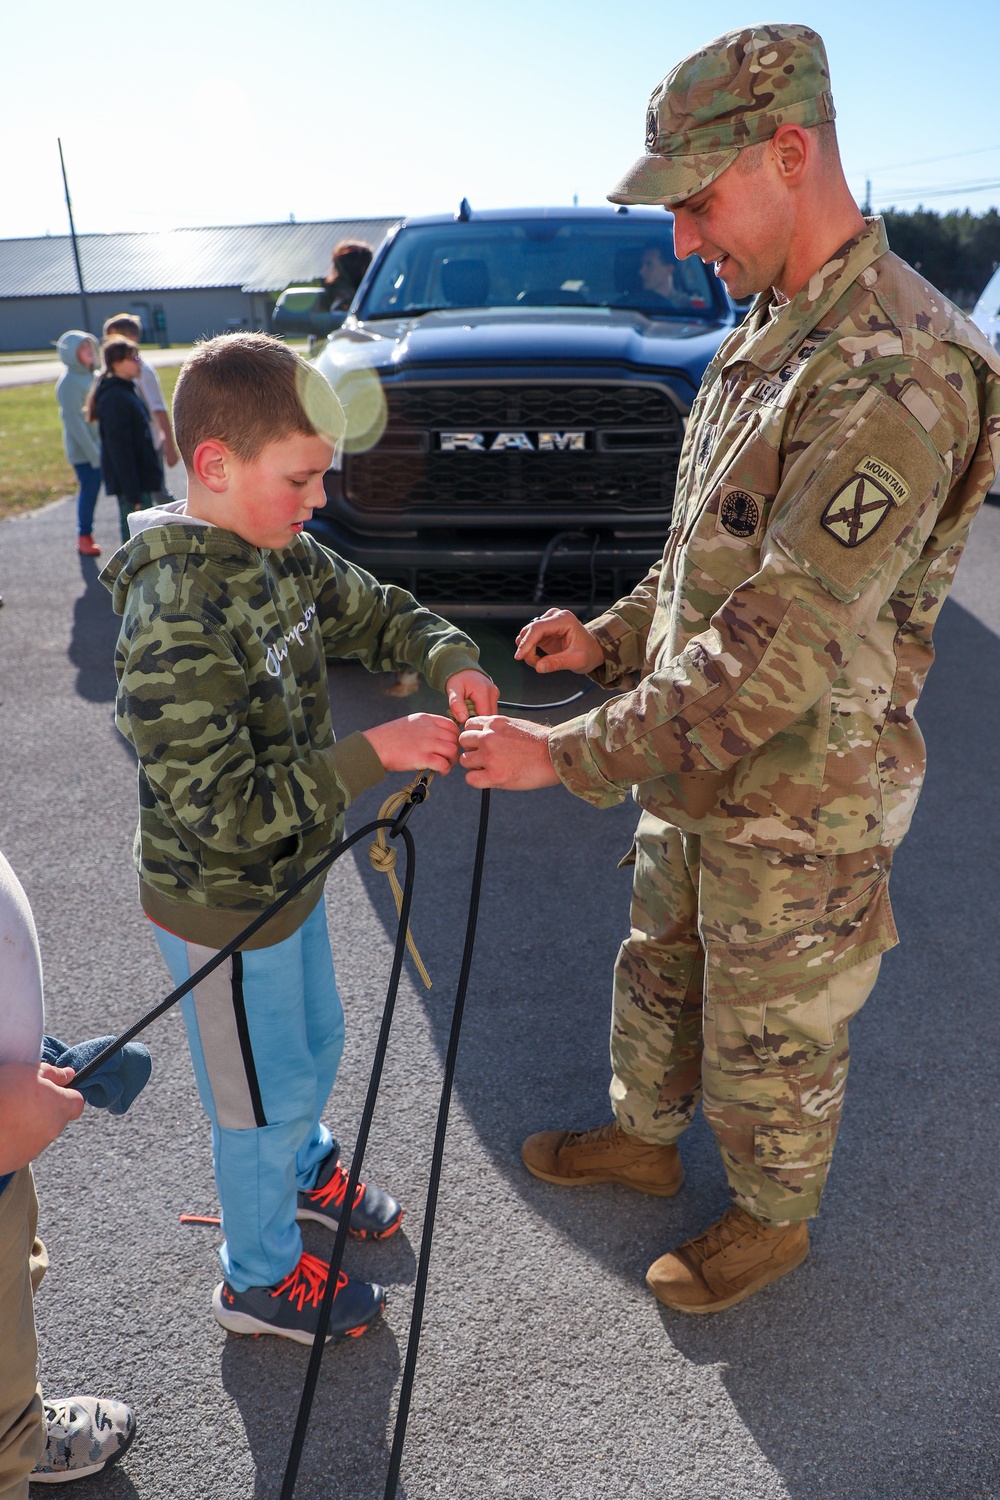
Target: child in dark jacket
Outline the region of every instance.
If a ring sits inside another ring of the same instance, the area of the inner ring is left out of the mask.
[[[118,498],[122,541],[129,541],[128,514],[151,507],[155,494],[163,488],[163,472],[151,432],[149,412],[133,383],[140,374],[139,347],[132,341],[121,336],[105,340],[102,346],[103,372],[91,391],[85,410],[89,421],[97,421],[100,433],[102,471],[106,492]]]

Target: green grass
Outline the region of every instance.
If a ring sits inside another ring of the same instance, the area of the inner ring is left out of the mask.
[[[77,492],[76,477],[65,456],[60,418],[53,384],[0,388],[0,518],[36,508],[53,500]],[[168,409],[180,367],[168,367],[158,372]]]

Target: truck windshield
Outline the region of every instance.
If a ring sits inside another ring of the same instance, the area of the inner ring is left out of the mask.
[[[583,306],[641,310],[649,316],[716,321],[724,307],[724,297],[711,274],[696,257],[678,262],[673,253],[671,220],[665,216],[663,224],[617,216],[602,220],[503,220],[403,227],[376,270],[358,315],[363,319],[397,317],[444,309]]]

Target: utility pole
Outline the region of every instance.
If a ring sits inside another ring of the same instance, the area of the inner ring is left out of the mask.
[[[872,211],[871,206],[871,180],[866,177],[865,188],[865,200],[861,210],[864,215],[870,216]]]
[[[68,214],[72,247],[76,270],[83,317],[83,327],[85,331],[89,331],[90,318],[82,271],[65,166],[60,137],[57,141],[65,196]]]

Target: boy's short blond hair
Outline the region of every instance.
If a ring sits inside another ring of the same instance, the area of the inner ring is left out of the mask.
[[[278,339],[264,333],[238,332],[219,336],[197,345],[184,363],[175,388],[172,406],[176,442],[186,466],[192,468],[194,452],[203,441],[217,440],[244,462],[253,462],[267,444],[298,434],[323,437],[336,447],[344,435],[345,421],[340,403],[323,375]]]
[[[139,318],[131,314],[121,313],[108,318],[103,324],[102,335],[105,340],[116,334],[131,338],[137,343],[141,340],[142,324]]]

